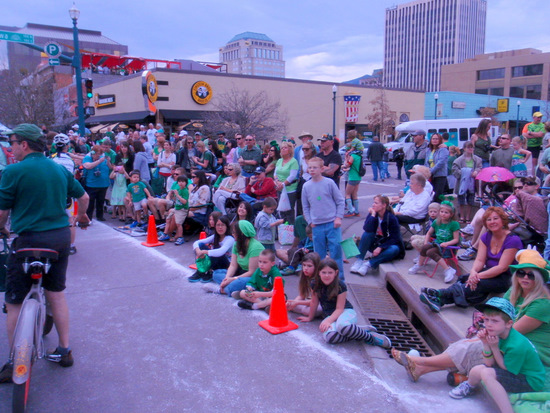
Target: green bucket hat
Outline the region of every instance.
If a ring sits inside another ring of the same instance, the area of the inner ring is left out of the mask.
[[[494,297],[490,299],[484,304],[476,305],[475,308],[482,312],[488,309],[495,309],[502,312],[510,317],[511,320],[515,320],[516,316],[516,312],[514,307],[511,302],[503,298],[499,297]]]
[[[541,274],[545,283],[549,282],[549,271],[550,267],[547,262],[540,254],[537,250],[531,249],[526,249],[518,251],[516,255],[516,259],[519,263],[515,265],[510,265],[509,267],[515,270],[526,268],[533,268],[538,270]]]
[[[33,141],[38,142],[43,135],[42,130],[37,126],[33,124],[24,123],[15,127],[12,132],[23,138]]]
[[[249,238],[255,237],[256,236],[256,232],[253,225],[248,221],[246,220],[241,220],[238,222],[239,228],[243,234],[244,235]]]

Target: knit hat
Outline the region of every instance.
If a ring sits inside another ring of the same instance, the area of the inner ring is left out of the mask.
[[[541,274],[545,283],[549,281],[549,271],[550,267],[548,263],[540,254],[537,250],[533,249],[525,249],[517,251],[519,252],[516,255],[516,261],[518,261],[518,265],[510,265],[509,267],[515,270],[526,268],[533,268],[538,270]]]
[[[42,130],[37,126],[33,124],[24,123],[17,126],[13,129],[13,133],[23,138],[33,141],[38,142],[43,135]]]
[[[249,238],[255,237],[256,236],[256,232],[253,225],[248,221],[246,220],[240,220],[238,223],[239,228],[243,234],[244,235]]]

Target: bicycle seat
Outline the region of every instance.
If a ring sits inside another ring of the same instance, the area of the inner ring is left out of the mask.
[[[59,255],[57,251],[51,249],[39,248],[23,248],[15,251],[15,256],[17,259],[24,258],[47,259],[53,261],[57,261]]]

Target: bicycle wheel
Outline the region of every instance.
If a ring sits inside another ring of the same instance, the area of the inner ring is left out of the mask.
[[[50,333],[54,324],[53,316],[46,314],[45,319],[45,321],[43,329],[43,337]]]
[[[28,378],[25,383],[19,384],[13,384],[12,409],[12,413],[25,413],[27,408],[30,386],[31,372],[29,369]]]

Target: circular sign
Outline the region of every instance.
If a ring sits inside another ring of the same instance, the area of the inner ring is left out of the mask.
[[[146,76],[145,83],[146,81],[145,89],[146,87],[146,92],[149,99],[152,103],[156,102],[156,101],[158,97],[158,88],[157,81],[155,77],[152,73],[150,73]]]
[[[47,55],[52,58],[55,58],[61,55],[62,51],[61,47],[58,43],[51,41],[47,43],[46,43],[44,47],[44,50]]]
[[[199,81],[194,83],[192,87],[191,92],[192,97],[195,102],[201,105],[205,105],[211,100],[212,96],[212,89],[210,85],[206,82],[202,81]]]

